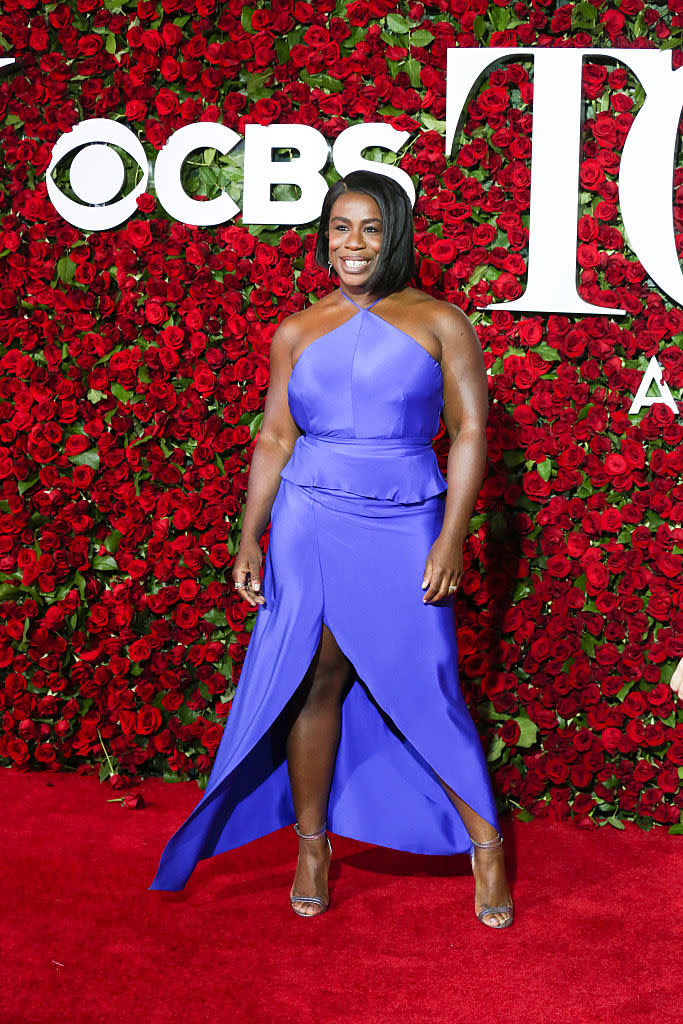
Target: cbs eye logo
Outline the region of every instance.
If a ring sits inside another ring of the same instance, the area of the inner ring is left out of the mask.
[[[48,196],[55,208],[65,220],[82,229],[98,231],[114,228],[137,211],[137,197],[146,191],[149,175],[149,164],[143,147],[133,132],[120,123],[101,118],[95,118],[80,123],[56,142],[46,176]],[[114,145],[135,160],[141,172],[140,180],[127,195],[115,201],[125,183],[127,170],[121,157]],[[53,176],[54,171],[71,153],[75,153],[69,169],[69,184],[72,192],[81,202],[75,201],[61,191]]]
[[[137,211],[137,197],[146,191],[150,175],[150,166],[142,145],[132,131],[118,122],[94,117],[78,124],[56,142],[46,174],[47,191],[51,202],[63,218],[79,228],[94,231],[110,229],[122,223]],[[192,151],[212,148],[224,155],[241,142],[240,136],[221,123],[201,122],[182,127],[173,133],[156,157],[154,169],[154,184],[158,200],[170,215],[189,224],[210,225],[226,222],[241,211],[226,192],[211,200],[197,200],[185,192],[182,181],[182,167]],[[77,202],[59,188],[53,173],[73,153],[68,172],[68,185]],[[117,199],[131,171],[117,150],[129,155],[137,164],[136,182],[129,194]]]

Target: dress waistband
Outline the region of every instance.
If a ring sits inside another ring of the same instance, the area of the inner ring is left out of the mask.
[[[431,440],[424,437],[402,437],[396,438],[374,437],[341,437],[325,435],[303,434],[302,439],[309,444],[322,443],[332,445],[353,445],[364,446],[372,450],[397,449],[405,447],[426,448],[431,446]]]
[[[321,435],[302,434],[297,438],[291,458],[281,472],[282,478],[301,485],[334,490],[349,494],[390,500],[400,503],[413,503],[446,491],[446,482],[439,470],[436,455],[429,439],[423,437],[375,438],[340,438]]]

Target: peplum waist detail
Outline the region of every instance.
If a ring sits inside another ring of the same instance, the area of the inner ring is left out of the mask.
[[[335,490],[364,497],[393,500],[399,503],[417,502],[446,491],[447,483],[439,469],[436,455],[429,439],[422,437],[376,438],[343,438],[304,434],[297,438],[291,457],[280,473],[281,477],[296,484]]]

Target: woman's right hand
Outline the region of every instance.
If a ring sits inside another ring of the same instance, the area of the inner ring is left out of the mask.
[[[676,696],[683,701],[683,657],[677,666],[670,683],[671,688]]]
[[[253,606],[265,604],[265,598],[260,592],[261,585],[260,580],[260,571],[263,558],[261,548],[256,540],[243,539],[240,544],[232,571],[235,588],[240,595]]]

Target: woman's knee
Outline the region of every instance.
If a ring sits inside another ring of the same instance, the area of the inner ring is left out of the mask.
[[[323,625],[323,630],[319,652],[312,676],[308,699],[315,702],[338,702],[342,700],[349,679],[351,664],[339,647],[334,637],[327,627]]]

